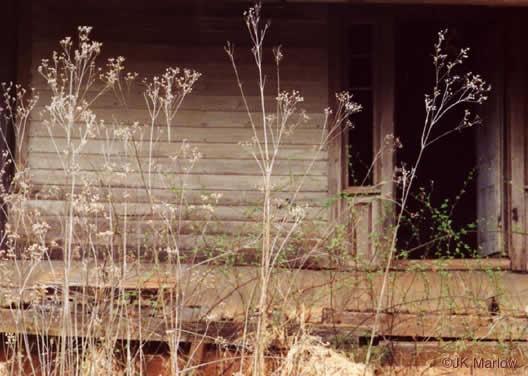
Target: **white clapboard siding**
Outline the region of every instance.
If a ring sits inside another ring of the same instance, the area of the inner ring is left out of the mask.
[[[162,232],[168,224],[152,211],[152,204],[169,203],[185,214],[178,231],[178,243],[183,249],[204,248],[218,249],[220,243],[233,245],[232,250],[241,248],[256,249],[258,240],[243,240],[254,244],[241,245],[240,235],[258,231],[263,193],[261,189],[262,175],[251,153],[240,144],[253,138],[252,124],[235,79],[232,66],[224,50],[225,41],[230,40],[236,44],[235,57],[251,116],[263,143],[261,104],[256,79],[258,75],[250,50],[249,39],[239,5],[197,7],[193,2],[177,5],[172,1],[154,0],[147,10],[134,0],[124,7],[111,0],[106,3],[88,0],[74,7],[67,3],[55,0],[41,0],[33,8],[31,84],[39,93],[38,106],[32,115],[26,141],[25,165],[30,168],[30,199],[23,205],[28,211],[39,210],[42,219],[50,224],[49,236],[63,239],[68,204],[66,198],[71,190],[72,176],[64,172],[64,151],[70,148],[64,130],[56,127],[50,136],[45,108],[52,98],[52,91],[37,70],[42,58],[49,58],[54,50],[60,50],[58,41],[66,35],[75,36],[77,25],[93,25],[92,39],[104,42],[99,62],[102,67],[110,56],[126,56],[125,71],[139,72],[138,81],[128,94],[126,108],[110,89],[92,103],[91,109],[104,124],[100,132],[84,144],[76,156],[77,168],[75,193],[79,194],[87,189],[96,196],[105,212],[111,211],[121,230],[126,221],[128,243],[143,247],[162,246]],[[307,113],[294,132],[284,137],[274,166],[273,187],[274,207],[279,219],[284,216],[290,199],[305,208],[309,221],[327,221],[328,151],[318,147],[323,134],[324,110],[328,103],[328,50],[327,6],[302,5],[284,9],[269,5],[269,15],[273,20],[264,52],[263,70],[266,76],[265,105],[267,114],[275,114],[278,85],[272,47],[281,44],[285,46],[280,71],[280,90],[298,90],[305,100],[296,106]],[[141,80],[162,74],[168,65],[194,69],[202,74],[171,124],[169,141],[163,114],[156,120],[153,133],[155,142],[150,149],[150,119],[146,107]],[[113,136],[113,127],[136,123],[143,129],[126,145]],[[88,215],[82,211],[76,221],[93,223],[97,232],[110,230],[108,219],[100,213]],[[187,175],[188,161],[181,157],[183,140],[202,155]],[[221,193],[212,214],[200,206],[211,201],[213,193]],[[79,223],[75,226],[75,242],[86,242],[86,232]],[[76,124],[71,135],[73,145],[80,146],[79,131],[83,125]],[[104,85],[98,81],[86,94],[89,101]],[[205,228],[212,233],[202,237],[195,233]],[[93,244],[104,244],[106,239],[92,238]],[[150,154],[154,164],[148,177]],[[152,185],[150,191],[144,186],[149,180]],[[298,122],[301,117],[292,117],[291,122]],[[120,22],[115,22],[118,13]]]

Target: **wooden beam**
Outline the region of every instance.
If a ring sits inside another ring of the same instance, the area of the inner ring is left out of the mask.
[[[373,186],[349,186],[343,190],[343,194],[344,193],[351,195],[380,195],[382,191],[378,188]]]
[[[528,360],[527,356],[528,344],[524,342],[516,343],[508,343],[496,341],[477,342],[467,341],[453,341],[441,342],[435,341],[423,342],[417,341],[415,342],[397,341],[381,341],[378,346],[378,350],[385,355],[383,363],[389,364],[396,367],[420,367],[424,366],[429,367],[442,367],[443,371],[437,374],[441,374],[446,371],[446,367],[441,363],[444,358],[456,359],[469,359],[472,366],[473,364],[473,359],[481,360],[481,358],[488,359],[512,360],[517,362],[517,367],[525,366]],[[422,373],[408,373],[411,374],[424,374]]]
[[[462,315],[438,314],[380,313],[377,332],[379,336],[413,337],[430,338],[464,338],[477,341],[494,339],[509,340],[528,340],[528,334],[525,329],[528,325],[528,317]],[[338,332],[342,329],[366,333],[370,331],[374,322],[375,316],[374,312],[361,312],[345,311],[331,315],[336,324],[329,326]],[[324,325],[318,326],[322,330]]]
[[[327,4],[416,4],[421,5],[425,4],[442,5],[468,5],[503,6],[521,7],[528,5],[528,0],[267,0],[266,5],[270,7],[278,3],[278,9],[282,11],[281,4],[286,3]],[[227,0],[221,1],[205,0],[204,5],[196,9],[213,11],[214,10],[218,12],[217,8],[210,6],[217,4],[225,9],[226,4],[238,5],[245,1],[235,0]],[[110,9],[122,9],[122,2],[114,1],[89,0],[86,6],[99,6],[102,4],[109,4],[105,6]],[[140,1],[134,0],[127,7],[131,9],[139,8],[144,11],[144,3]],[[161,6],[173,5],[170,1],[162,1],[158,0],[153,3],[152,7]],[[47,0],[49,4],[58,3],[63,4],[55,0],[51,1]],[[192,4],[191,0],[186,2],[180,2],[184,4]],[[193,9],[188,7],[183,9],[189,12]],[[253,3],[249,0],[245,3]],[[78,7],[85,6],[84,3]],[[202,14],[199,10],[197,14]]]
[[[394,117],[395,113],[395,34],[394,19],[392,16],[379,19],[374,28],[374,62],[373,83],[374,87],[373,96],[373,128],[374,185],[381,188],[381,200],[373,200],[372,207],[373,217],[371,226],[373,227],[374,233],[380,235],[376,245],[371,244],[369,260],[375,264],[383,263],[390,249],[394,224],[394,200],[396,187],[394,181],[395,154],[393,145],[388,144],[387,140],[395,137]],[[375,159],[380,156],[379,160]]]
[[[160,318],[155,319],[149,315],[143,315],[140,320],[136,315],[128,317],[110,317],[106,315],[95,318],[89,315],[71,314],[70,321],[73,331],[67,335],[82,337],[106,337],[114,340],[139,339],[146,341],[168,341],[171,335],[178,335],[181,342],[197,342],[212,343],[221,338],[234,340],[241,332],[243,328],[239,323],[230,322],[184,321],[177,329],[172,328]],[[49,336],[61,336],[63,332],[63,317],[59,311],[46,311],[38,309],[23,310],[0,308],[0,333],[22,333]]]
[[[38,263],[5,261],[0,264],[0,288],[8,287],[17,294],[9,301],[16,302],[16,296],[27,296],[31,300],[29,292],[47,289],[60,292],[63,288],[67,272],[70,286],[78,290],[82,288],[136,290],[179,289],[185,292],[187,306],[204,307],[211,317],[228,320],[239,320],[245,317],[248,302],[258,288],[258,267],[247,266],[203,265],[196,266],[159,264],[97,265],[93,263],[75,263],[68,270],[62,262],[55,261]],[[421,264],[409,262],[407,269],[391,272],[389,276],[389,288],[381,310],[415,313],[478,314],[489,314],[491,302],[495,298],[500,314],[526,317],[528,304],[528,274],[521,274],[498,270],[484,263],[481,269],[468,269],[451,271],[439,263]],[[273,298],[286,316],[295,318],[303,308],[313,323],[321,320],[323,310],[331,308],[337,311],[360,311],[369,312],[377,307],[377,300],[383,278],[383,274],[373,271],[297,270],[277,269],[270,282]]]
[[[327,49],[328,57],[328,107],[335,108],[337,104],[335,94],[344,89],[344,40],[344,30],[342,14],[337,6],[329,6],[328,17],[328,45]],[[347,168],[345,147],[346,135],[344,131],[340,131],[329,141],[328,150],[328,194],[329,198],[337,197],[342,191],[346,184],[347,174]],[[343,204],[340,200],[336,200],[334,205],[330,206],[329,218],[336,223],[342,222],[343,218]]]
[[[385,142],[388,136],[394,136],[394,107],[395,85],[395,64],[394,37],[395,33],[394,26],[394,21],[390,16],[385,19],[379,19],[374,28],[375,41],[374,48],[374,84],[373,100],[374,112],[373,116],[374,128],[373,140],[374,156],[381,152],[381,157],[374,167],[374,183],[381,188],[382,196],[388,200],[393,198],[394,183],[393,185],[394,154],[393,148]]]
[[[404,4],[411,5],[422,5],[426,4],[433,5],[458,5],[462,6],[473,5],[495,7],[524,7],[528,6],[528,0],[284,0],[288,3],[326,3],[349,4],[381,4],[400,5]]]
[[[32,77],[31,73],[33,44],[32,36],[33,24],[33,10],[34,2],[31,0],[17,2],[17,51],[16,82],[28,91],[28,95],[31,95],[31,87]],[[27,156],[27,147],[21,148],[17,145],[27,145],[29,134],[29,121],[27,127],[23,133],[22,139],[15,140],[15,157],[18,168],[23,168],[26,162]]]
[[[511,269],[511,260],[507,258],[495,258],[487,259],[484,258],[480,259],[462,259],[440,260],[394,260],[391,265],[392,270],[396,270],[403,271],[415,269],[433,271],[442,271],[440,270],[457,271],[493,270],[495,271],[499,270],[506,271]]]
[[[128,310],[128,315],[110,316],[107,311],[97,315],[89,314],[72,313],[69,320],[73,326],[70,335],[89,337],[104,337],[116,339],[140,339],[148,341],[168,341],[171,335],[178,335],[181,342],[212,343],[220,339],[229,342],[241,337],[243,333],[245,323],[241,321],[210,320],[192,321],[186,314],[174,329],[159,315],[154,316],[148,311],[139,316],[137,311]],[[528,317],[461,315],[437,314],[381,313],[378,322],[378,335],[384,337],[449,338],[476,340],[528,341],[528,334],[525,329],[528,325]],[[39,308],[26,310],[0,308],[0,333],[23,333],[50,336],[60,336],[64,325],[63,316],[60,310],[44,310]],[[338,336],[343,337],[360,337],[371,330],[375,316],[374,312],[343,311],[323,315],[323,322],[306,322],[312,334],[328,339]],[[287,330],[293,334],[300,329],[299,323],[293,325]],[[249,321],[248,326],[249,330],[254,329],[254,321]]]

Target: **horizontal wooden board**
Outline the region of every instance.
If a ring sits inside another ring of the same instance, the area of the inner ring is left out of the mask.
[[[402,5],[400,4],[416,5],[420,6],[424,4],[437,5],[466,5],[474,6],[476,5],[490,7],[524,7],[528,6],[528,1],[524,0],[363,0],[363,3],[380,4],[395,4]],[[293,0],[295,3],[301,0]],[[327,0],[322,0],[321,2],[329,1]]]
[[[110,166],[114,172],[124,172],[126,165],[128,170],[137,171],[146,171],[148,168],[148,162],[144,159],[139,161],[133,157],[119,156],[105,157],[104,155],[90,154],[81,154],[77,159],[77,163],[80,169],[86,171],[101,171]],[[192,167],[192,173],[197,174],[205,174],[212,173],[217,174],[236,175],[240,174],[257,175],[261,172],[256,162],[251,160],[202,159]],[[315,161],[310,169],[311,161],[295,160],[279,160],[274,166],[272,175],[279,176],[300,175],[306,172],[308,176],[326,176],[327,172],[327,165],[326,161]],[[33,152],[28,156],[27,165],[32,169],[62,169],[60,164],[57,163],[57,156],[56,152],[45,153]],[[153,159],[154,166],[158,170],[181,174],[186,173],[189,163],[178,161],[166,157]]]
[[[136,84],[131,87],[130,94],[136,96],[142,96],[145,89],[144,79],[151,81],[152,77],[164,74],[168,66],[192,69],[200,73],[200,78],[193,86],[191,95],[207,97],[216,96],[240,96],[241,94],[231,62],[224,59],[215,63],[201,64],[192,62],[186,63],[176,61],[164,60],[153,62],[128,59],[124,71],[138,73]],[[280,68],[280,90],[290,92],[294,89],[302,94],[306,101],[311,101],[328,91],[326,61],[316,66],[311,65],[306,66],[301,62],[288,64]],[[246,96],[255,96],[260,95],[260,89],[258,85],[258,71],[255,65],[246,64],[236,66]],[[277,75],[275,66],[263,66],[263,72],[265,76],[265,93],[270,96],[278,94]],[[50,53],[42,55],[33,55],[34,67],[32,67],[33,87],[40,92],[49,89],[47,82],[36,69],[41,63],[41,59],[46,58]],[[97,79],[90,89],[90,93],[94,94],[100,92],[107,84]],[[107,62],[101,58],[98,63],[103,65]],[[125,85],[123,80],[120,85]],[[298,66],[302,64],[302,70]]]
[[[214,145],[205,143],[190,143],[188,144],[202,154],[202,158],[220,159],[224,159],[228,160],[233,159],[240,160],[245,159],[254,160],[249,151],[246,150],[236,143],[215,143]],[[142,143],[137,146],[137,153],[131,151],[131,146],[127,146],[122,143],[115,143],[110,145],[106,142],[102,140],[91,140],[82,147],[81,152],[88,154],[129,155],[137,155],[143,157],[149,156],[149,147],[147,143]],[[281,146],[277,159],[282,160],[327,160],[329,154],[324,150],[316,153],[316,147],[309,145],[288,145],[286,144]],[[28,152],[50,152],[57,151],[60,155],[67,147],[67,143],[65,139],[61,139],[53,140],[49,137],[29,137]],[[165,142],[159,142],[155,144],[152,156],[156,158],[171,155],[177,155],[181,150],[181,144],[176,144]]]
[[[115,10],[137,12],[149,14],[157,14],[163,12],[167,14],[176,13],[182,14],[187,13],[198,14],[203,16],[222,17],[241,17],[243,11],[248,9],[252,5],[249,3],[244,4],[237,0],[210,2],[202,4],[198,3],[185,1],[175,2],[172,0],[154,0],[150,2],[147,9],[143,0],[130,0],[124,10],[120,0],[109,0],[102,2],[99,0],[88,0],[79,4],[74,4],[66,3],[60,0],[42,0],[39,4],[54,9],[60,9],[77,12],[87,10],[99,13],[104,10]],[[289,4],[286,6],[281,3],[276,3],[270,2],[265,5],[265,17],[281,18],[289,20],[296,19],[307,19],[318,20],[327,16],[328,10],[324,4]]]
[[[243,112],[207,111],[199,111],[187,110],[181,109],[178,113],[173,121],[173,125],[177,127],[224,128],[251,128],[251,124],[248,114]],[[132,124],[135,122],[142,124],[151,124],[151,119],[147,111],[139,109],[129,109],[125,111],[117,111],[113,109],[96,109],[94,111],[98,119],[108,124]],[[320,113],[306,113],[309,119],[298,126],[303,129],[308,128],[320,128],[324,121],[325,115]],[[31,119],[35,121],[42,121],[49,118],[43,111],[43,106],[37,106],[31,114]],[[262,113],[255,112],[250,114],[257,128],[262,126]],[[165,125],[163,118],[158,118],[154,125]],[[291,118],[296,120],[298,118]]]
[[[511,260],[507,258],[477,258],[475,259],[450,259],[444,260],[440,259],[418,260],[394,260],[391,264],[392,270],[398,270],[403,271],[407,270],[440,271],[450,270],[463,271],[485,270],[494,271],[511,269]]]
[[[180,142],[184,140],[196,143],[232,143],[237,144],[251,141],[255,134],[252,129],[244,128],[198,128],[178,127],[170,126],[170,142]],[[325,137],[322,129],[307,129],[300,127],[291,134],[283,134],[281,138],[281,144],[308,145],[317,145],[321,144]],[[169,131],[168,127],[162,125],[152,127],[148,125],[142,125],[136,137],[147,142],[151,139],[157,142],[169,142]],[[42,122],[32,121],[30,129],[30,136],[41,137],[48,137],[51,135],[56,138],[65,138],[67,134],[66,130],[61,126],[57,125],[49,127]],[[110,127],[110,129],[101,129],[98,135],[91,139],[109,140],[118,139]],[[85,132],[86,127],[80,123],[76,123],[72,125],[70,132],[70,137],[75,138],[81,137]],[[258,129],[257,136],[261,143],[265,141],[264,130]],[[268,131],[267,136],[270,143],[272,139],[272,133]],[[277,133],[273,133],[276,137]]]
[[[258,274],[258,267],[247,266],[243,267],[193,265],[143,264],[128,264],[125,269],[121,264],[103,266],[92,263],[84,264],[78,262],[65,272],[63,262],[43,262],[36,265],[29,262],[21,262],[15,266],[11,261],[3,261],[0,266],[4,272],[0,276],[0,285],[15,286],[25,281],[25,287],[60,285],[67,271],[72,287],[87,285],[103,287],[117,286],[131,288],[158,288],[162,286],[177,286],[182,280],[189,281],[189,291],[195,293],[200,300],[188,302],[213,307],[215,302],[226,301],[226,307],[218,307],[219,317],[246,317],[244,304],[255,286],[250,286]],[[499,326],[502,319],[506,324],[508,318],[527,318],[525,308],[528,304],[528,294],[526,290],[528,275],[506,272],[475,271],[471,272],[426,272],[407,271],[390,273],[388,289],[381,307],[387,318],[397,314],[415,314],[415,320],[425,320],[432,323],[436,321],[449,323],[445,319],[446,315],[477,316],[487,320],[491,317]],[[377,306],[377,299],[383,279],[383,273],[304,270],[294,270],[276,269],[271,282],[274,287],[270,290],[279,293],[290,290],[291,296],[278,298],[281,303],[284,298],[284,310],[294,310],[304,302],[310,322],[329,324],[331,318],[337,319],[329,309],[335,309],[334,315],[344,312],[336,324],[348,325],[357,311],[370,321]],[[491,297],[496,297],[497,308],[492,313],[488,305]],[[421,329],[419,321],[415,321],[416,336]],[[207,282],[212,280],[216,281],[213,289]],[[240,294],[231,294],[237,288]]]
[[[230,64],[229,58],[224,48],[225,43],[220,45],[207,47],[207,53],[204,53],[204,46],[178,46],[173,44],[147,43],[142,43],[138,41],[125,40],[117,42],[100,40],[103,44],[99,58],[102,63],[109,57],[122,56],[126,58],[124,66],[128,67],[129,63],[135,61],[164,62],[171,65],[184,66],[196,69],[194,65],[210,64],[214,61],[218,64]],[[304,48],[288,44],[282,47],[284,57],[281,63],[281,69],[303,63],[303,67],[315,66],[324,69],[327,59],[326,48],[316,47],[312,48],[308,47]],[[43,39],[34,34],[33,56],[37,59],[33,61],[34,67],[40,64],[40,59],[51,56],[52,51],[62,51],[58,39]],[[254,66],[255,61],[253,55],[249,49],[241,46],[235,46],[235,60],[237,64],[243,65]],[[276,47],[270,44],[263,46],[263,61],[266,67],[270,67],[275,65],[273,50]],[[76,30],[67,30],[64,36],[69,35],[73,37]],[[148,53],[138,55],[138,51],[148,51]],[[94,30],[94,38],[97,38],[97,30]],[[223,77],[213,76],[215,78],[221,79]],[[126,72],[131,70],[126,67]],[[288,76],[282,78],[288,80]],[[137,71],[142,73],[142,69]]]
[[[99,337],[108,336],[114,339],[140,339],[144,341],[169,341],[167,333],[172,328],[161,320],[155,320],[147,309],[141,320],[137,320],[137,312],[130,311],[130,317],[121,315],[112,317],[107,315],[102,318],[101,323],[94,326],[92,315],[72,314],[71,321],[74,325],[72,335],[91,337]],[[56,310],[48,311],[53,308],[45,305],[29,310],[18,310],[6,308],[0,308],[0,331],[12,333],[29,333],[46,336],[61,336],[63,332],[61,326],[61,317]],[[211,325],[202,321],[188,321],[180,330],[179,337],[182,342],[195,342],[214,343],[216,338],[228,338],[234,334],[238,335],[237,326],[232,323],[219,324],[215,322]],[[183,317],[198,320],[206,313],[190,307],[183,309]],[[115,322],[115,326],[108,327],[107,322]]]
[[[242,191],[220,190],[215,191],[199,190],[186,190],[184,193],[184,202],[191,205],[200,205],[204,203],[205,197],[210,197],[206,200],[214,200],[211,196],[212,193],[222,194],[218,202],[224,205],[228,205],[257,206],[261,208],[264,196],[263,192],[255,191]],[[150,202],[148,195],[144,188],[131,188],[116,186],[110,187],[91,187],[91,192],[102,198],[107,198],[113,201],[127,197],[129,202],[147,203]],[[327,200],[326,192],[309,192],[301,191],[296,194],[293,192],[272,192],[273,200],[278,200],[281,202],[293,201],[298,205],[316,207],[325,205]],[[66,188],[62,191],[57,191],[49,192],[44,185],[31,185],[30,199],[50,199],[65,200],[65,194],[71,192],[71,187]],[[156,188],[152,190],[152,195],[156,202],[161,202],[178,203],[181,197],[180,192],[169,189],[160,189]],[[74,189],[75,194],[81,193],[83,188],[79,186]]]
[[[62,15],[65,19],[58,15],[63,11],[59,8],[55,8],[52,12],[42,12],[51,19],[56,19],[55,23],[38,23],[34,29],[38,35],[47,36],[58,36],[65,31],[76,30],[76,26],[89,24],[98,30],[98,34],[113,40],[129,40],[131,35],[142,32],[147,34],[137,39],[142,41],[160,40],[172,43],[184,41],[191,45],[190,41],[195,41],[201,45],[213,44],[230,37],[245,44],[250,44],[244,37],[248,37],[244,22],[240,12],[233,11],[230,15],[217,16],[200,14],[196,12],[189,14],[183,15],[175,9],[167,12],[157,12],[153,13],[133,11],[126,9],[121,9],[112,15],[112,11],[104,12],[87,9],[80,11],[71,9]],[[327,33],[325,16],[323,12],[319,19],[313,18],[282,19],[276,18],[268,32],[268,39],[271,43],[278,38],[291,41],[291,43],[308,41],[311,37],[314,45],[321,40],[322,34]],[[319,27],[321,35],[299,35],[294,32],[298,30],[309,30],[314,27]],[[115,23],[115,17],[119,17],[122,27],[118,27]],[[267,21],[263,16],[261,26]],[[172,39],[167,35],[163,37],[163,33],[171,34]]]
[[[139,258],[146,260],[153,261],[157,252],[164,253],[167,248],[173,249],[172,257],[183,262],[193,262],[205,264],[223,264],[227,262],[236,265],[243,265],[254,264],[259,258],[262,242],[261,238],[244,234],[191,234],[167,235],[167,229],[158,228],[143,232],[133,231],[126,232],[126,239],[124,232],[116,232],[112,237],[98,236],[96,234],[83,232],[74,227],[75,233],[72,238],[72,257],[77,261],[82,259],[81,253],[86,257],[93,258],[97,256],[101,262],[107,258],[123,258],[123,246],[125,241],[126,254],[128,258]],[[62,244],[66,240],[64,229],[51,228],[49,232],[50,239]],[[50,257],[55,260],[60,260],[64,259],[63,245],[59,245],[50,249]],[[22,236],[21,240],[30,244],[36,239]],[[168,256],[162,256],[165,260]],[[85,242],[89,239],[90,243]]]
[[[381,313],[378,318],[376,335],[382,337],[391,336],[433,338],[462,338],[475,341],[495,339],[520,340],[528,340],[528,334],[525,329],[528,325],[528,317],[496,317],[489,315],[455,315],[446,313],[421,315],[420,314],[399,313]],[[362,312],[340,312],[332,317],[341,324],[331,326],[332,329],[337,331],[349,329],[358,332],[362,330],[369,333],[374,324],[375,314]]]
[[[78,25],[91,25],[97,30],[95,34],[99,40],[106,40],[119,41],[133,39],[143,43],[166,43],[182,45],[198,45],[205,46],[223,44],[228,39],[239,45],[249,45],[250,43],[244,22],[239,12],[233,14],[233,17],[207,17],[194,13],[183,15],[175,10],[171,12],[157,12],[153,14],[126,11],[122,9],[115,11],[108,10],[104,12],[87,9],[80,12],[71,9],[63,13],[59,7],[49,11],[36,12],[35,16],[47,19],[47,23],[36,23],[34,27],[34,33],[47,39],[60,38],[76,29]],[[323,12],[320,19],[275,19],[273,26],[267,33],[267,42],[272,45],[285,44],[300,46],[321,46],[326,44],[328,32]],[[315,27],[319,30],[316,34],[310,32]],[[120,20],[118,27],[115,22],[116,17]]]
[[[202,221],[182,221],[181,227],[166,224],[159,221],[140,221],[132,219],[126,222],[114,220],[111,227],[107,222],[88,221],[83,223],[86,218],[79,218],[74,221],[72,239],[72,256],[75,261],[86,260],[94,260],[96,256],[100,262],[111,259],[123,260],[126,256],[129,263],[140,258],[142,262],[154,262],[156,255],[164,262],[168,262],[169,258],[176,259],[183,263],[190,263],[242,265],[253,265],[261,259],[262,239],[262,226],[257,222],[227,221],[206,222]],[[291,223],[282,223],[279,228],[274,226],[272,233],[272,240],[276,245],[274,251],[281,249],[280,265],[294,267],[304,265],[318,265],[329,254],[322,246],[314,247],[316,240],[311,242],[299,240],[302,233]],[[49,246],[47,254],[43,259],[64,260],[65,247],[69,225],[64,222],[64,218],[44,216],[41,220],[49,225],[48,231],[42,237],[34,235],[30,229],[22,228],[18,230],[19,237],[18,244],[22,254],[26,254],[22,248],[24,244],[43,243]],[[293,245],[305,244],[304,248],[291,251]],[[318,236],[314,231],[310,236],[314,239]],[[321,232],[325,227],[319,221]],[[292,230],[292,235],[286,237]],[[171,250],[169,255],[167,249]]]
[[[261,218],[262,208],[258,207],[240,205],[238,206],[229,206],[218,204],[213,206],[214,212],[210,214],[207,209],[199,208],[201,207],[190,208],[182,206],[177,203],[171,204],[158,204],[138,203],[130,202],[126,203],[118,201],[110,204],[102,202],[94,202],[91,208],[99,207],[90,211],[88,207],[83,210],[75,211],[76,215],[96,221],[97,217],[105,223],[104,214],[109,214],[121,216],[126,215],[130,217],[134,217],[138,220],[148,221],[150,219],[166,219],[173,218],[170,222],[177,222],[178,215],[182,210],[190,212],[184,215],[184,219],[189,219],[202,220],[205,218],[211,218],[211,221],[232,220],[246,221],[251,220],[257,220]],[[26,200],[20,205],[27,210],[38,209],[41,215],[46,216],[66,216],[68,207],[65,201],[57,200]],[[309,207],[304,209],[308,218],[319,218],[324,220],[327,216],[326,209],[322,208],[311,208]],[[286,216],[290,219],[286,209],[276,209],[277,220],[280,220]],[[89,205],[78,203],[79,208],[80,207]],[[171,217],[172,210],[175,213]]]
[[[462,361],[463,359],[467,360],[466,364],[474,366],[474,358],[479,362],[482,358],[485,360],[513,360],[517,362],[517,367],[526,366],[528,361],[527,356],[528,344],[525,342],[518,342],[506,343],[502,341],[473,341],[469,340],[463,341],[423,341],[418,342],[393,340],[395,341],[381,341],[378,348],[391,354],[390,359],[386,359],[394,366],[401,366],[405,367],[414,366],[431,367],[431,366],[445,369],[445,365],[442,364],[442,360],[446,358]],[[495,370],[491,367],[489,375],[497,374],[496,367]],[[439,368],[437,373],[442,374]],[[482,370],[478,370],[480,375]]]
[[[70,322],[74,323],[75,335],[79,336],[99,338],[105,336],[117,339],[139,339],[149,341],[169,341],[168,333],[174,333],[183,342],[216,343],[217,338],[221,338],[230,343],[243,335],[243,329],[255,330],[254,322],[248,322],[246,328],[241,322],[223,321],[208,313],[207,307],[184,307],[182,311],[182,320],[181,327],[171,330],[166,321],[149,309],[144,309],[143,315],[138,317],[137,308],[128,308],[129,315],[123,315],[124,311],[111,317],[105,312],[96,325],[92,322],[90,314],[73,314]],[[431,338],[466,338],[460,335],[465,329],[476,333],[478,342],[478,334],[486,335],[486,339],[501,340],[505,337],[522,340],[527,337],[522,333],[528,322],[526,318],[508,318],[488,335],[490,323],[494,323],[493,317],[468,317],[452,315],[444,315],[441,320],[452,323],[440,329],[436,325],[410,328],[409,333],[426,333],[420,337]],[[63,335],[61,317],[51,306],[37,306],[31,310],[0,309],[0,331],[12,333],[29,333],[48,336],[58,336]],[[369,331],[373,322],[372,315],[357,313],[353,320],[358,324],[350,327],[336,326],[329,327],[324,325],[308,323],[312,334],[324,338],[356,338]],[[379,323],[379,336],[390,337],[392,333],[403,327],[399,323],[404,322],[409,324],[426,321],[414,315],[404,314],[386,316],[382,314]],[[498,359],[486,352],[484,359]],[[299,329],[294,325],[290,330],[295,334]],[[108,326],[103,323],[113,321],[116,325]],[[461,356],[457,351],[452,358],[457,359]],[[443,351],[441,355],[445,357],[447,351]],[[446,371],[443,366],[438,372]],[[440,316],[432,318],[440,321]],[[473,365],[472,357],[468,363]],[[504,343],[499,346],[504,349]]]
[[[33,9],[37,16],[39,11],[62,22],[54,25],[42,24],[37,30],[44,30],[48,31],[61,30],[61,26],[68,25],[77,19],[90,19],[99,21],[100,25],[105,26],[105,30],[119,30],[114,21],[116,16],[120,16],[125,26],[131,23],[147,27],[160,26],[160,31],[172,27],[176,32],[182,27],[195,25],[207,32],[215,31],[219,33],[229,31],[245,31],[243,14],[249,7],[242,4],[224,9],[220,14],[211,10],[215,7],[191,7],[186,15],[180,11],[181,1],[177,5],[162,10],[154,8],[144,8],[140,10],[131,8],[119,9],[103,8],[107,10],[103,13],[101,7],[92,7],[70,8],[63,6],[47,7],[43,4]],[[277,12],[273,14],[267,14],[267,7],[263,7],[261,23],[268,21],[267,17],[275,16],[276,27],[281,29],[287,27],[287,22],[291,22],[296,25],[317,25],[322,26],[326,25],[327,10],[326,6],[319,6],[319,13],[306,13],[307,8],[299,6],[296,11],[291,6],[280,9],[284,12]],[[68,15],[68,20],[60,19]]]
[[[239,94],[233,93],[233,95],[197,95],[197,93],[192,93],[186,96],[181,107],[183,109],[189,110],[210,111],[223,111],[246,112],[247,110],[243,99]],[[296,105],[299,110],[303,109],[309,112],[322,112],[327,106],[328,97],[326,91],[314,96],[304,97],[304,101]],[[116,111],[121,108],[124,112],[125,110],[121,102],[113,92],[106,91],[93,103],[92,107],[95,112],[98,109],[113,109]],[[127,99],[127,108],[134,109],[147,109],[143,93],[138,91],[132,93]],[[246,100],[250,111],[254,112],[262,110],[260,97],[247,95]],[[276,108],[276,92],[268,92],[265,98],[266,112],[275,112]],[[43,89],[39,91],[39,103],[46,105],[50,103],[53,95],[51,91]],[[85,99],[90,103],[95,96],[90,93]]]
[[[160,233],[170,230],[175,236],[182,235],[202,234],[207,235],[253,235],[262,233],[262,222],[255,216],[245,216],[242,211],[239,215],[240,219],[235,218],[223,219],[219,217],[226,212],[219,208],[219,216],[211,220],[207,220],[197,214],[185,216],[186,219],[179,220],[175,218],[170,221],[161,219],[150,220],[144,219],[131,218],[122,216],[118,218],[112,216],[112,221],[99,217],[76,217],[74,236],[77,241],[85,239],[87,234],[94,235],[108,231],[113,231],[115,236],[120,236],[121,242],[125,233],[142,234],[155,232]],[[67,228],[67,216],[51,216],[43,215],[36,220],[40,223],[46,223],[51,227],[47,233],[47,239],[64,239],[64,234]],[[273,231],[274,235],[279,231],[285,233],[294,226],[292,222],[274,223]],[[306,219],[311,223],[315,223],[323,229],[327,222]],[[310,212],[319,216],[324,212],[312,210]],[[135,242],[130,245],[135,247]],[[197,219],[188,219],[193,217]]]
[[[150,182],[150,187],[179,189],[184,186],[185,189],[213,191],[218,190],[260,190],[263,180],[261,176],[241,175],[228,175],[200,174],[183,176],[179,174],[169,174],[159,173],[152,170],[149,180],[148,172],[144,174],[138,173],[121,174],[84,171],[79,172],[77,179],[78,184],[82,184],[82,180],[91,185],[113,186],[112,185],[135,187],[145,187],[146,183]],[[301,190],[316,192],[326,192],[328,185],[326,177],[322,176],[312,176],[305,178],[301,176],[273,176],[271,180],[274,188],[281,191],[294,191],[298,188],[299,182],[303,181]],[[71,185],[71,178],[63,171],[55,169],[51,170],[40,169],[30,171],[30,181],[35,184],[46,184],[56,186]]]

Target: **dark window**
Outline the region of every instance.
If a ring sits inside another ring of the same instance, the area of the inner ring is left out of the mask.
[[[348,186],[356,186],[371,185],[373,181],[373,176],[371,167],[373,162],[373,25],[349,25],[346,37],[346,69],[347,89],[353,93],[355,100],[363,106],[363,110],[350,119],[353,125],[348,131],[347,137],[348,175]]]

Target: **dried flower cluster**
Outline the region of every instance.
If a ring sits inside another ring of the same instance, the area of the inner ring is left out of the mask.
[[[155,75],[151,81],[143,80],[146,87],[144,95],[148,110],[151,117],[155,121],[163,110],[168,132],[168,141],[171,142],[171,123],[179,109],[186,95],[190,94],[193,86],[202,74],[190,69],[181,69],[177,67],[169,67],[161,77]]]
[[[0,117],[13,127],[16,140],[25,140],[27,124],[31,113],[37,104],[39,99],[38,95],[33,88],[30,94],[22,85],[10,83],[1,83],[1,90],[2,96],[0,104]],[[17,155],[13,155],[11,150],[8,150],[8,154],[2,156],[2,176],[5,177],[5,170],[14,163]],[[4,127],[0,127],[0,133],[4,143],[8,144],[7,137]],[[22,151],[22,142],[17,142],[15,154],[20,154]],[[22,168],[22,166],[17,167]]]
[[[424,129],[421,140],[421,146],[424,148],[441,138],[455,130],[459,131],[465,128],[473,126],[481,123],[481,119],[477,115],[472,116],[470,110],[466,108],[463,117],[458,126],[438,136],[433,135],[432,131],[434,127],[441,119],[444,115],[455,107],[462,105],[467,105],[472,103],[481,104],[487,100],[491,87],[480,75],[469,72],[461,75],[456,72],[457,70],[469,56],[469,48],[462,48],[454,59],[450,60],[447,54],[443,53],[443,44],[446,38],[447,30],[443,30],[438,33],[438,39],[434,46],[433,62],[435,69],[435,83],[432,94],[425,94],[425,103],[426,117]]]

